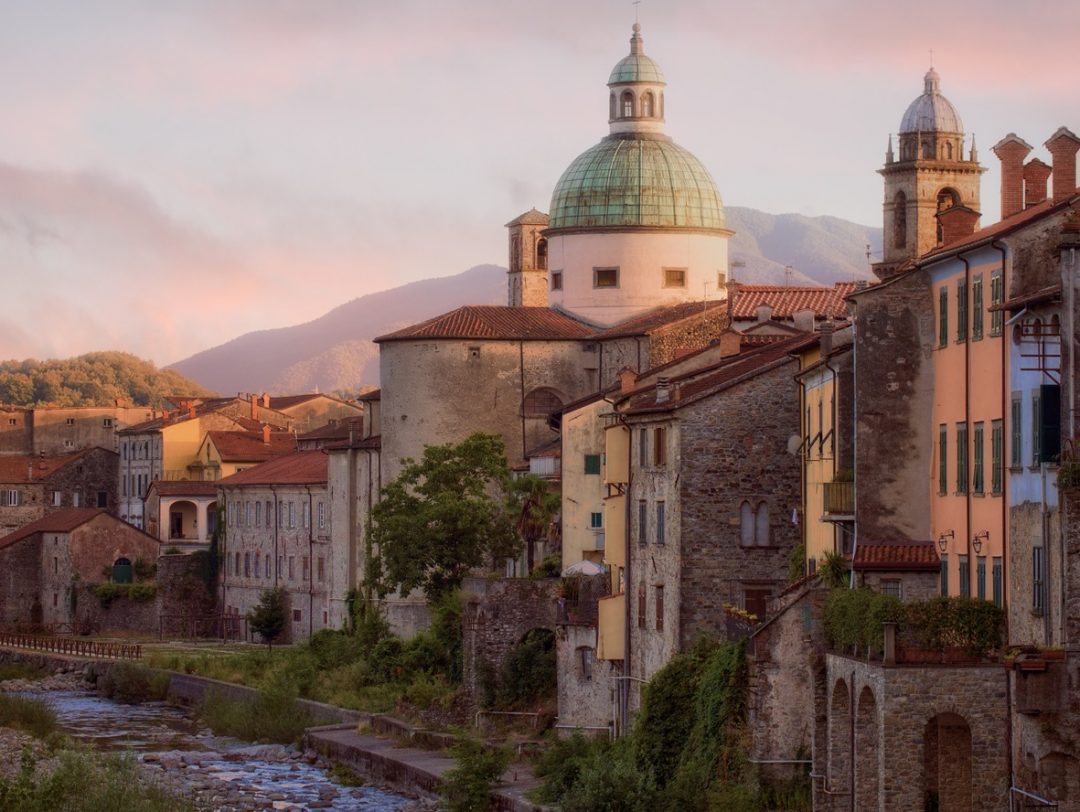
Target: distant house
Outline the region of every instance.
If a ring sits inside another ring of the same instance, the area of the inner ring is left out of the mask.
[[[297,451],[296,435],[289,431],[273,431],[270,425],[264,424],[260,431],[208,431],[194,459],[188,466],[189,479],[211,481],[221,479],[277,457]]]
[[[146,531],[171,548],[186,551],[207,547],[217,527],[218,516],[217,488],[215,483],[202,481],[169,480],[151,482],[145,501]]]
[[[20,455],[0,456],[0,533],[11,532],[51,513],[70,507],[86,507],[101,508],[115,514],[117,510],[117,453],[101,448],[95,448],[61,456]]]
[[[139,561],[150,565],[156,563],[160,548],[158,540],[119,520],[102,509],[88,508],[65,508],[49,514],[0,539],[0,621],[6,625],[73,625],[76,621],[81,586],[108,581],[130,581]]]

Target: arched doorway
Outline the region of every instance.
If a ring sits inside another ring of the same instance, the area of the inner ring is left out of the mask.
[[[870,686],[865,686],[859,694],[855,726],[856,777],[855,786],[855,809],[859,812],[863,810],[875,810],[879,808],[880,745],[879,740],[878,711],[874,694]]]
[[[838,679],[834,685],[832,693],[828,723],[829,731],[828,789],[833,792],[846,792],[849,784],[851,766],[850,762],[851,744],[851,704],[848,685],[843,679]]]
[[[970,727],[964,718],[954,713],[941,713],[930,719],[925,726],[923,739],[924,757],[924,809],[928,812],[972,812],[972,768]]]
[[[198,535],[197,526],[197,509],[193,502],[187,500],[175,502],[169,506],[169,540],[197,539]]]
[[[133,580],[133,567],[130,559],[124,557],[116,559],[112,568],[112,581],[116,583],[131,583]]]
[[[554,630],[546,628],[535,628],[528,631],[506,655],[501,665],[497,702],[504,707],[533,707],[540,701],[555,695],[557,671],[555,637]]]

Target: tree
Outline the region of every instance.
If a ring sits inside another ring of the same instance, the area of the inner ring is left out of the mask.
[[[521,544],[516,528],[517,517],[508,501],[510,474],[501,437],[477,433],[456,445],[427,446],[420,462],[406,458],[400,475],[383,489],[381,501],[373,508],[369,539],[377,553],[372,557],[369,576],[381,596],[397,589],[402,596],[419,587],[431,602],[457,587],[471,570],[504,558],[517,556]]]
[[[558,513],[561,507],[561,500],[558,493],[553,492],[546,481],[536,475],[527,475],[512,480],[508,489],[509,507],[516,515],[516,528],[525,545],[528,573],[533,572],[536,566],[535,554],[537,545],[540,541],[550,538],[552,520]]]
[[[264,590],[261,594],[259,604],[246,615],[252,630],[260,635],[268,643],[268,648],[272,648],[272,643],[284,630],[288,619],[287,613],[285,593],[283,588]]]

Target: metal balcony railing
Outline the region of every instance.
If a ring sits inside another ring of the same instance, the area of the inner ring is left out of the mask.
[[[833,482],[824,484],[824,513],[834,515],[854,515],[855,491],[854,482]]]

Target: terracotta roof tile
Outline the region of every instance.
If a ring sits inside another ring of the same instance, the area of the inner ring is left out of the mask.
[[[429,338],[551,340],[571,340],[588,338],[594,329],[558,311],[547,307],[516,307],[487,305],[483,306],[466,306],[428,320],[376,338],[375,343],[397,340]]]
[[[377,450],[381,449],[381,435],[374,435],[372,436],[358,440],[350,446],[349,441],[345,440],[329,443],[323,447],[327,450],[346,450],[351,449],[370,450],[372,449]]]
[[[289,432],[271,432],[269,445],[263,442],[263,433],[251,431],[211,431],[206,433],[224,462],[260,462],[294,452],[296,448],[296,436]]]
[[[858,571],[866,570],[903,571],[937,571],[940,567],[940,559],[933,542],[929,541],[886,542],[860,541],[856,549],[854,567]]]
[[[0,549],[40,532],[68,533],[99,515],[107,514],[104,509],[94,508],[66,508],[49,514],[24,526],[0,539]]]
[[[217,486],[287,484],[300,485],[309,484],[324,484],[328,482],[327,465],[327,455],[321,450],[295,452],[266,462],[224,478],[217,482]]]
[[[115,456],[115,452],[94,447],[65,455],[46,457],[38,455],[8,455],[0,456],[0,483],[25,483],[38,482],[46,479],[65,466],[83,458],[93,451],[100,450]]]
[[[347,439],[353,429],[362,430],[363,418],[358,416],[335,421],[314,429],[298,436],[298,440],[341,439]]]
[[[763,285],[748,285],[738,284],[732,295],[732,317],[737,320],[756,319],[758,306],[767,305],[771,308],[773,318],[791,318],[795,313],[806,310],[813,310],[817,318],[847,318],[849,312],[843,298],[856,289],[856,283],[836,283],[833,287],[794,287]]]
[[[625,320],[609,328],[596,332],[592,337],[599,340],[633,336],[648,335],[676,323],[705,313],[719,310],[722,312],[726,311],[726,300],[712,300],[705,302],[699,301],[687,302],[658,308]]]

